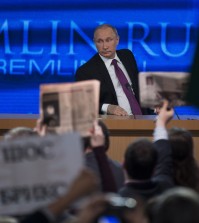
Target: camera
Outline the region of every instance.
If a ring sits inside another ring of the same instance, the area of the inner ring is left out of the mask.
[[[127,221],[125,219],[125,211],[129,210],[133,210],[136,206],[137,205],[137,201],[135,199],[126,197],[122,197],[118,195],[114,194],[109,194],[108,193],[107,198],[108,203],[106,208],[105,211],[98,216],[95,222],[96,223],[127,223]]]

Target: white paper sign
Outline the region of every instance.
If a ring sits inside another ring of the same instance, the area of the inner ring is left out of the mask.
[[[83,153],[81,141],[81,137],[76,133],[70,133],[66,135],[39,137],[35,137],[7,142],[1,142],[0,145],[0,214],[18,215],[27,213],[39,207],[47,204],[54,200],[58,196],[67,191],[68,186],[81,170],[84,164]]]

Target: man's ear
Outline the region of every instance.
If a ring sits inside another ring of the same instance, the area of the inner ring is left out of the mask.
[[[117,38],[117,46],[119,43],[120,37],[118,35]]]

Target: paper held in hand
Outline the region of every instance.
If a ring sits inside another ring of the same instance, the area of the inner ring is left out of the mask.
[[[40,85],[40,110],[41,118],[48,127],[49,130],[53,130],[58,133],[77,131],[81,133],[81,135],[86,135],[88,130],[92,128],[94,120],[97,120],[98,116],[99,102],[99,94],[100,82],[97,80],[91,80],[87,81],[84,81],[72,83],[45,84]]]
[[[167,99],[170,103],[171,106],[179,106],[187,104],[186,99],[185,101],[186,95],[186,94],[189,82],[190,73],[182,72],[140,72],[139,75],[139,81],[140,99],[140,103],[142,107],[150,108],[154,108],[162,103],[163,99]]]
[[[67,133],[69,134],[54,135],[50,135],[43,137],[36,136],[0,142],[0,207],[0,215],[23,215],[31,212],[38,208],[45,207],[59,197],[66,193],[71,183],[78,175],[84,166],[83,151],[81,137],[78,133]]]

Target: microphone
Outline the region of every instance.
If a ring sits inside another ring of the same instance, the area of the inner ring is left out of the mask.
[[[126,83],[125,86],[127,89],[132,91],[134,95],[135,95],[132,85],[131,83],[131,85],[128,83]]]

